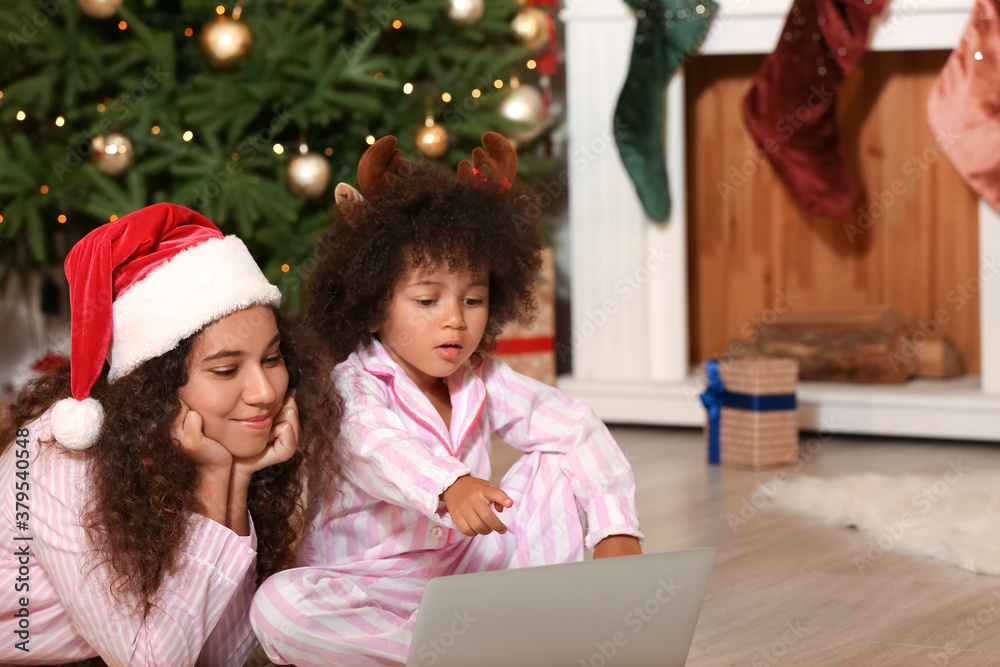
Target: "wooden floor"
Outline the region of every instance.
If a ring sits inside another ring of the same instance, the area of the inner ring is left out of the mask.
[[[648,553],[712,545],[718,553],[708,593],[689,655],[688,666],[850,665],[867,667],[894,665],[913,667],[928,665],[977,666],[1000,665],[1000,577],[976,575],[941,562],[873,549],[869,539],[852,530],[823,527],[775,508],[771,497],[778,486],[795,475],[833,476],[859,472],[943,474],[954,461],[978,470],[1000,468],[1000,445],[928,441],[824,437],[825,442],[803,433],[803,461],[794,466],[763,471],[746,471],[707,466],[701,431],[659,428],[613,427],[612,432],[635,470],[638,509],[646,538],[643,549]],[[518,454],[501,443],[493,455],[498,476]]]

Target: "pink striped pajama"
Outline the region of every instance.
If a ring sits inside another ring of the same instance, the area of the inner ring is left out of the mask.
[[[584,545],[591,548],[609,534],[641,535],[634,506],[634,483],[628,463],[604,426],[589,409],[556,390],[512,371],[506,364],[488,356],[475,368],[468,364],[447,379],[452,401],[452,423],[446,426],[430,402],[377,342],[353,354],[334,371],[347,407],[341,434],[351,457],[335,508],[312,505],[311,529],[299,552],[300,567],[271,576],[258,591],[251,607],[251,621],[264,649],[275,663],[301,665],[400,665],[405,660],[423,587],[432,577],[581,560]],[[491,433],[525,452],[499,484],[515,502],[500,515],[509,533],[466,538],[456,528],[439,496],[461,475],[490,479]]]
[[[256,541],[252,528],[249,537],[240,537],[226,527],[199,515],[191,514],[191,526],[174,573],[166,575],[159,591],[161,606],[153,609],[145,619],[111,598],[107,567],[91,562],[91,546],[80,518],[92,495],[84,455],[38,442],[52,439],[48,412],[26,426],[31,435],[25,448],[15,442],[0,458],[0,652],[0,664],[62,664],[100,655],[108,665],[145,665],[161,667],[242,665],[256,643],[248,620],[248,608],[254,592]],[[27,480],[28,530],[18,529],[17,486]],[[17,649],[20,609],[28,608],[28,652]],[[30,556],[16,555],[27,544]],[[18,458],[17,451],[27,449],[27,459]],[[28,587],[16,590],[19,576]],[[27,562],[27,576],[21,568],[21,557]],[[26,480],[15,475],[27,470]]]

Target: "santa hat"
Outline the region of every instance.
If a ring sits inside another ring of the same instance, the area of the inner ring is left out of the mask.
[[[71,379],[72,397],[58,401],[52,410],[52,432],[56,441],[69,449],[86,449],[96,441],[103,424],[103,410],[99,402],[88,395],[100,375],[110,346],[109,382],[113,383],[147,360],[162,355],[212,321],[252,305],[280,304],[280,291],[267,281],[243,243],[236,236],[224,236],[210,221],[196,212],[171,203],[152,205],[95,229],[73,247],[64,263],[70,291],[71,319]]]

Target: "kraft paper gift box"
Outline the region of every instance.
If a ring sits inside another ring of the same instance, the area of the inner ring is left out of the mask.
[[[556,382],[554,295],[554,276],[553,257],[551,249],[545,249],[542,254],[543,264],[536,290],[536,299],[538,306],[537,316],[532,326],[525,326],[515,322],[508,326],[498,338],[495,354],[517,372],[553,386]]]
[[[708,411],[708,429],[709,461],[727,466],[756,468],[793,463],[798,459],[798,418],[795,395],[798,378],[798,360],[779,358],[748,358],[706,362],[708,386],[701,397]]]

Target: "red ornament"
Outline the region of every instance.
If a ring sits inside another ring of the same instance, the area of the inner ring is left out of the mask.
[[[549,76],[553,75],[557,72],[559,52],[558,48],[556,28],[551,12],[545,11],[546,19],[549,35],[543,52],[535,57],[538,67],[539,74],[543,76]],[[559,4],[548,0],[528,0],[527,4],[530,6],[547,6],[557,10]]]

